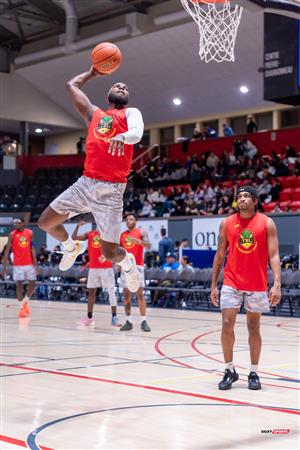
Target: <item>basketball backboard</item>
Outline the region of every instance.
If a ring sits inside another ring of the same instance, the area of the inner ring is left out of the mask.
[[[233,3],[236,3],[246,8],[251,11],[255,12],[259,12],[259,11],[275,13],[288,16],[293,18],[300,19],[300,0],[233,0]]]

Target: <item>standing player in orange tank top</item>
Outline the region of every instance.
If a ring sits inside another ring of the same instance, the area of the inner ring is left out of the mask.
[[[38,221],[39,227],[61,242],[64,250],[62,259],[59,265],[60,270],[67,270],[73,265],[78,255],[85,251],[85,244],[79,241],[74,241],[68,234],[62,223],[76,215],[87,213],[92,213],[101,236],[101,244],[104,257],[108,260],[121,266],[124,272],[128,288],[132,292],[136,292],[139,287],[139,274],[133,255],[126,252],[119,244],[123,206],[123,195],[131,165],[133,154],[133,146],[141,140],[143,133],[143,118],[138,108],[128,107],[129,95],[128,87],[120,82],[113,85],[108,93],[107,98],[109,109],[105,111],[94,105],[81,89],[86,82],[102,74],[92,68],[87,72],[78,75],[68,82],[66,86],[74,107],[85,119],[88,129],[86,144],[86,156],[84,166],[84,174],[71,186],[54,200],[43,212]]]
[[[222,329],[221,340],[226,368],[224,376],[219,385],[220,390],[229,390],[233,382],[237,381],[239,377],[233,365],[234,328],[237,314],[243,301],[247,314],[247,322],[251,362],[250,372],[248,378],[248,387],[252,390],[258,390],[262,388],[257,372],[261,348],[260,323],[261,313],[269,311],[269,302],[273,307],[280,302],[281,294],[281,274],[277,232],[276,227],[272,219],[256,211],[257,201],[257,192],[252,186],[239,187],[237,194],[237,206],[239,212],[223,220],[220,226],[218,248],[214,259],[211,292],[211,302],[217,307],[219,303],[219,295],[217,287],[218,280],[227,252],[227,260],[224,271],[224,278],[221,293],[220,305],[222,313]],[[274,283],[268,294],[268,260],[274,276]]]
[[[139,288],[136,293],[141,317],[141,329],[146,332],[150,332],[151,330],[146,319],[146,305],[144,295],[144,248],[150,249],[150,243],[147,233],[142,229],[137,227],[137,219],[135,213],[129,213],[126,217],[127,230],[122,233],[120,239],[120,245],[128,251],[129,253],[134,255],[138,269],[140,278],[139,284]],[[120,329],[120,331],[128,331],[133,329],[131,314],[131,302],[132,294],[128,288],[123,270],[121,273],[121,280],[124,291],[124,304],[126,316],[126,322]]]
[[[15,229],[10,233],[6,247],[4,258],[3,276],[5,277],[6,273],[9,253],[12,248],[13,256],[13,278],[16,283],[16,292],[18,301],[22,303],[19,312],[19,316],[21,319],[30,315],[30,311],[28,303],[34,291],[37,272],[37,261],[35,248],[33,246],[33,232],[29,229],[25,227],[24,221],[21,217],[13,220],[13,222]],[[28,287],[25,296],[23,290],[23,283],[28,280]]]

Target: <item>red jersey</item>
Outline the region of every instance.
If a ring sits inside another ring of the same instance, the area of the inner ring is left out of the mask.
[[[251,219],[244,219],[237,213],[227,218],[225,223],[226,229],[226,235],[229,243],[227,260],[224,272],[224,279],[223,284],[242,291],[267,291],[268,281],[267,271],[268,267],[267,230],[267,225],[268,217],[257,212]]]
[[[19,230],[14,230],[11,232],[12,240],[12,249],[14,257],[13,262],[13,266],[21,266],[32,265],[34,264],[31,250],[32,246],[32,234],[33,234],[31,230],[25,228],[23,231]]]
[[[142,245],[134,244],[131,241],[131,237],[133,237],[137,239],[142,240],[143,238],[142,230],[140,228],[136,228],[132,230],[131,231],[127,230],[122,233],[120,237],[120,245],[135,256],[137,266],[144,266],[144,249]]]
[[[113,265],[112,262],[105,260],[104,262],[100,262],[99,259],[102,255],[100,236],[99,232],[96,230],[87,233],[88,239],[88,248],[89,264],[89,268],[93,269],[97,269],[112,268]]]
[[[111,138],[121,133],[128,131],[126,115],[126,108],[122,109],[110,109],[106,111],[99,109],[95,111],[88,129],[88,133],[86,141],[86,155],[84,169],[84,175],[90,178],[105,181],[125,183],[131,167],[133,152],[133,145],[124,144],[124,155],[117,156],[108,153]]]

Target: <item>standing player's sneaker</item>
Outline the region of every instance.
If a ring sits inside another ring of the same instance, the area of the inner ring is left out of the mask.
[[[140,275],[138,270],[137,267],[134,255],[128,252],[128,256],[132,263],[132,268],[128,271],[124,271],[125,280],[127,288],[133,293],[137,292],[140,286]]]
[[[218,384],[219,390],[227,390],[231,389],[232,383],[238,380],[239,378],[239,377],[238,373],[234,370],[234,372],[232,372],[228,369],[226,369],[222,381]]]
[[[95,325],[95,322],[94,318],[90,318],[86,316],[78,322],[79,325],[86,326],[91,326]]]
[[[27,315],[29,316],[31,311],[30,310],[27,300],[25,303],[24,301],[23,308],[24,310]]]
[[[19,318],[24,318],[29,316],[30,315],[30,311],[28,307],[26,308],[28,309],[26,309],[23,304],[18,313]]]
[[[63,256],[59,264],[59,268],[61,271],[65,271],[72,267],[76,259],[80,254],[84,253],[86,246],[83,242],[77,240],[76,242],[75,240],[75,248],[71,251],[64,250],[63,252]]]
[[[133,329],[133,327],[132,323],[127,320],[124,325],[120,328],[120,331],[129,331]]]
[[[143,330],[145,332],[151,332],[151,329],[146,321],[147,320],[143,320],[141,323],[141,330]]]
[[[261,384],[258,376],[256,372],[250,372],[250,373],[248,376],[248,388],[251,390],[260,390],[261,388]]]
[[[111,324],[112,326],[121,327],[121,324],[118,319],[117,316],[113,316],[111,322]]]

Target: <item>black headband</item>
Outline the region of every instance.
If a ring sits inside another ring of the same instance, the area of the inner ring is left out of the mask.
[[[256,198],[257,199],[258,197],[257,192],[255,188],[251,186],[242,186],[240,187],[239,187],[237,191],[237,195],[242,192],[246,192],[250,194]]]

